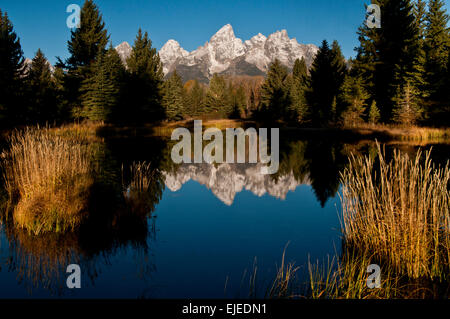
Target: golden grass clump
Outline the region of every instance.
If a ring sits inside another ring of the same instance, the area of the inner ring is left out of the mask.
[[[48,231],[63,231],[76,228],[86,215],[90,187],[94,184],[90,172],[90,159],[88,146],[77,137],[63,136],[54,133],[53,129],[45,128],[26,128],[25,130],[12,132],[9,142],[9,149],[2,154],[2,164],[6,188],[12,201],[17,204],[13,210],[13,220],[18,226],[36,234]]]
[[[345,244],[361,252],[367,252],[399,276],[406,276],[411,279],[424,278],[432,280],[448,280],[450,255],[450,218],[449,209],[450,195],[449,190],[450,174],[449,163],[444,167],[436,167],[431,161],[430,152],[426,153],[423,162],[421,151],[412,159],[396,150],[391,161],[385,160],[385,153],[378,144],[377,165],[371,157],[352,157],[349,165],[341,175],[343,185],[341,198],[342,204],[343,231]]]

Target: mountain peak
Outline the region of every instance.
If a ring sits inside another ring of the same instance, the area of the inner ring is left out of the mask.
[[[163,62],[163,71],[166,75],[170,70],[170,66],[175,63],[178,58],[186,57],[189,53],[181,47],[179,43],[176,40],[170,39],[164,45],[160,50],[159,53],[161,60],[165,62],[164,64]]]
[[[287,30],[284,29],[280,31],[278,30],[274,33],[269,36],[269,38],[276,38],[286,40],[286,39],[289,40],[289,36],[288,35]]]
[[[117,46],[116,45],[115,49],[118,53],[124,65],[126,65],[126,61],[129,56],[130,56],[132,52],[132,48],[127,41],[123,42]]]
[[[130,48],[131,50],[131,47],[129,43],[125,41],[123,42],[114,48],[117,50],[120,49]]]
[[[232,24],[227,24],[225,25],[220,29],[216,32],[216,34],[219,33],[228,33],[233,32],[234,35],[234,31],[232,26],[230,25]]]
[[[210,40],[211,43],[218,42],[228,42],[232,41],[236,38],[232,27],[231,24],[226,24],[213,35]]]

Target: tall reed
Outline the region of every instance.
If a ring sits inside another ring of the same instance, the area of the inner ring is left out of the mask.
[[[143,215],[148,214],[153,210],[157,198],[160,198],[161,192],[156,185],[159,183],[159,172],[152,166],[150,162],[144,162],[134,162],[128,167],[128,172],[122,166],[122,173],[123,195],[128,207],[131,211]],[[125,173],[130,173],[129,174],[129,180],[125,183]]]
[[[22,131],[14,131],[9,140],[9,147],[2,155],[2,164],[5,183],[11,202],[16,204],[13,210],[13,219],[18,226],[36,234],[48,231],[62,231],[76,228],[87,214],[87,204],[90,186],[94,183],[90,173],[90,160],[88,146],[77,137],[63,136],[57,134],[48,128],[27,128]]]
[[[385,152],[378,143],[377,165],[371,157],[352,157],[349,165],[341,175],[343,184],[341,197],[343,232],[346,245],[361,251],[368,251],[377,259],[389,266],[395,273],[413,278],[422,278],[447,280],[450,273],[449,263],[450,257],[450,216],[449,212],[450,195],[449,190],[450,174],[449,163],[444,167],[437,167],[432,163],[429,150],[422,161],[422,152],[420,150],[414,160],[396,150],[391,161],[386,160]]]

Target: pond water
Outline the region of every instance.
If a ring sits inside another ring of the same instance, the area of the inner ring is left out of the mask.
[[[153,138],[108,138],[98,146],[94,155],[104,187],[94,192],[91,217],[78,233],[31,236],[23,231],[15,229],[8,220],[3,219],[0,235],[0,298],[222,298],[247,297],[249,293],[249,280],[256,266],[257,283],[262,295],[267,284],[274,276],[286,247],[286,262],[292,261],[299,267],[300,281],[305,280],[308,260],[321,262],[340,253],[341,245],[339,214],[339,174],[346,167],[349,153],[373,154],[375,150],[374,142],[345,142],[328,139],[303,140],[281,136],[280,168],[276,176],[260,175],[259,164],[188,164],[174,165],[169,156],[171,144],[164,140]],[[144,161],[151,163],[150,183],[146,193],[133,202],[133,209],[117,212],[124,199],[129,198],[133,177],[129,168],[135,163]],[[73,263],[79,264],[82,272],[82,289],[67,289],[66,284],[66,266]],[[441,164],[447,160],[450,149],[449,145],[434,145],[433,158]],[[405,144],[387,146],[388,151],[395,147],[413,155],[419,147]]]

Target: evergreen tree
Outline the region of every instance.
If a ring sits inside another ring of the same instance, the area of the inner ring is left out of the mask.
[[[117,53],[112,47],[107,52],[99,54],[93,68],[94,68],[94,75],[88,78],[83,82],[82,89],[83,94],[82,99],[82,116],[91,120],[98,121],[108,121],[119,103],[120,89],[121,82],[120,77],[123,66]]]
[[[358,124],[362,122],[366,106],[366,101],[369,97],[369,95],[365,89],[361,77],[357,76],[353,76],[347,75],[342,86],[341,100],[345,103],[345,110],[342,115],[342,118],[344,126],[352,126]]]
[[[166,114],[166,118],[170,121],[182,120],[183,116],[183,113],[185,110],[183,95],[183,85],[182,80],[175,70],[169,78],[169,79],[164,82],[162,102],[165,109]]]
[[[239,85],[232,93],[231,109],[231,113],[229,116],[232,118],[241,118],[245,111],[246,107],[246,96],[245,91],[242,85]]]
[[[71,32],[71,38],[68,43],[68,50],[71,55],[67,61],[68,66],[72,69],[79,67],[91,65],[95,60],[98,54],[105,49],[109,39],[102,17],[98,8],[92,0],[86,0],[80,12],[80,27]]]
[[[416,101],[416,96],[415,89],[408,81],[404,87],[399,87],[396,98],[396,105],[393,114],[393,118],[396,123],[408,126],[415,124],[418,118],[418,109]]]
[[[333,66],[332,68],[333,55],[326,40],[324,40],[317,53],[310,71],[310,90],[307,95],[308,104],[310,105],[312,121],[316,125],[327,125],[331,120],[331,109],[333,100],[336,96],[335,88],[336,80],[333,74]]]
[[[340,90],[345,78],[347,71],[346,62],[341,50],[340,46],[335,39],[332,44],[331,53],[331,64],[332,72],[334,80],[334,84],[332,88],[329,88],[334,92],[332,92],[335,97],[339,94]]]
[[[306,90],[306,87],[302,85],[302,81],[297,77],[293,76],[290,80],[291,82],[289,90],[289,99],[288,116],[288,120],[301,123],[307,121],[308,113],[308,106],[306,100],[305,94]]]
[[[162,120],[165,114],[162,104],[162,96],[161,92],[163,81],[163,77],[162,64],[159,56],[155,48],[152,48],[152,42],[148,36],[147,32],[143,33],[140,28],[134,43],[131,55],[127,60],[128,71],[129,73],[127,83],[127,97],[128,105],[132,107],[127,109],[127,116],[130,121],[135,122],[150,121],[150,122]]]
[[[419,89],[419,94],[418,98],[421,99],[421,104],[425,103],[425,101],[429,96],[425,73],[426,72],[425,67],[426,60],[425,45],[426,23],[426,2],[422,0],[418,0],[414,3],[413,10],[413,14],[415,19],[415,23],[417,32],[417,54],[414,61],[413,70],[410,74],[409,80],[413,85]]]
[[[26,78],[28,86],[29,94],[28,93],[30,109],[28,113],[29,119],[33,122],[37,121],[43,123],[57,119],[58,113],[56,95],[56,89],[54,81],[52,77],[50,66],[42,51],[39,48],[32,62],[31,66]]]
[[[82,97],[85,93],[87,87],[81,88],[88,82],[94,82],[95,63],[98,55],[104,53],[109,38],[103,19],[97,6],[92,0],[86,0],[80,12],[80,27],[71,31],[71,36],[68,42],[68,49],[70,56],[64,63],[59,57],[57,67],[69,70],[65,73],[64,84],[64,96],[67,106],[65,107],[75,118],[79,118],[83,115]]]
[[[203,88],[196,79],[195,81],[194,79],[194,83],[191,89],[188,91],[187,96],[187,113],[191,116],[196,116],[200,114],[204,113],[205,101],[205,92]]]
[[[302,60],[297,59],[295,60],[293,70],[293,77],[299,80],[300,80],[300,85],[301,85],[305,87],[307,86],[308,76],[308,72],[305,60],[302,56]]]
[[[12,124],[11,121],[17,122],[22,119],[19,117],[25,112],[21,102],[22,80],[24,73],[24,61],[23,52],[21,48],[20,40],[15,32],[6,12],[4,14],[0,9],[0,124]]]
[[[288,115],[288,119],[297,122],[305,122],[307,118],[308,112],[308,106],[306,100],[305,93],[307,89],[308,77],[306,64],[304,58],[300,59],[302,60],[296,59],[294,64],[293,73],[290,79],[289,90],[289,100]]]
[[[277,58],[269,67],[266,79],[261,88],[261,104],[263,116],[267,119],[277,120],[282,118],[286,113],[286,108],[288,104],[289,83],[288,82],[288,71]]]
[[[68,78],[65,71],[63,66],[59,65],[55,65],[53,73],[53,79],[55,91],[55,95],[57,107],[57,118],[60,122],[71,118],[73,114],[73,111],[69,102],[67,98],[67,89],[65,84]]]
[[[415,18],[415,21],[416,27],[418,31],[418,36],[420,40],[424,40],[426,33],[426,21],[427,9],[427,5],[426,1],[422,0],[418,0],[414,3],[413,8],[413,14]]]
[[[224,77],[217,75],[219,74],[214,74],[210,81],[209,87],[206,96],[205,107],[205,111],[209,113],[214,112],[220,112],[225,113],[227,108],[227,84]]]
[[[369,123],[373,124],[377,124],[380,118],[380,113],[375,100],[373,100],[370,107],[369,112],[369,118],[368,116]]]
[[[444,8],[444,2],[441,0],[429,0],[429,9],[426,18],[425,43],[426,61],[425,68],[431,99],[439,101],[443,100],[448,87],[444,87],[444,78],[445,78],[450,45],[450,35],[448,26],[449,17]]]

